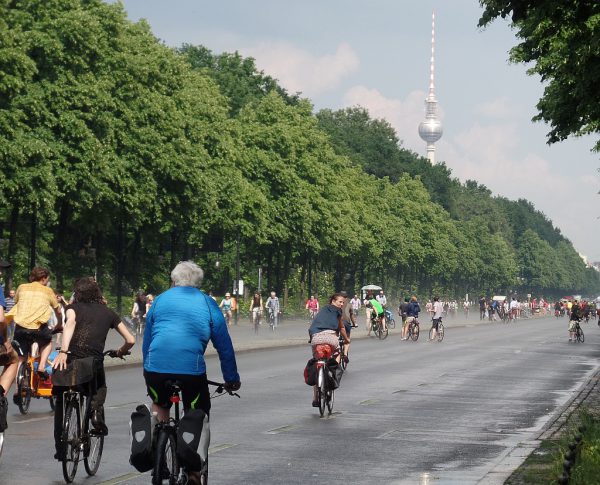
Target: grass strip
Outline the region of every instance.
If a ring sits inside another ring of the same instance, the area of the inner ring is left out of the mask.
[[[569,485],[600,485],[600,418],[597,411],[583,407],[570,418],[559,437],[542,441],[540,445],[509,478],[504,485],[509,485],[556,484],[563,473],[563,462],[566,454],[569,450],[569,444],[573,442],[576,435],[581,434],[582,438],[581,443],[577,450],[577,454],[574,466],[571,470]]]

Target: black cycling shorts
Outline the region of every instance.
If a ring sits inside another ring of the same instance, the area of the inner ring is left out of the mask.
[[[154,404],[169,410],[173,403],[170,400],[171,394],[165,383],[168,381],[179,381],[184,410],[193,409],[202,409],[208,416],[211,406],[207,378],[206,374],[197,375],[183,374],[173,374],[144,371],[145,382],[147,387],[148,395],[152,400]]]
[[[344,320],[344,325],[347,335],[350,336],[352,328],[352,327],[351,323],[348,323],[348,322]]]
[[[433,319],[432,320],[432,329],[433,327],[436,331],[438,330],[438,326],[441,321],[441,318],[435,318]]]
[[[38,329],[28,329],[16,324],[14,332],[13,341],[17,342],[20,349],[19,355],[23,356],[27,356],[31,354],[31,346],[34,342],[38,343],[40,350],[52,341],[52,332],[45,323]]]

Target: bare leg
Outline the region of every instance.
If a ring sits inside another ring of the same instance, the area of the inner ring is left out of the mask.
[[[38,366],[38,370],[40,371],[44,371],[46,367],[48,358],[51,352],[52,348],[52,342],[49,342],[48,344],[41,349],[40,358],[40,362]]]
[[[4,389],[7,395],[12,385],[15,380],[20,363],[16,361],[5,366],[3,371],[0,377],[0,384]]]

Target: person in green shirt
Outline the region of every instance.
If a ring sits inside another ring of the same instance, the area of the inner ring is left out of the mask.
[[[371,308],[371,321],[373,322],[380,318],[383,326],[384,331],[386,330],[387,326],[386,322],[384,309],[380,302],[374,298],[367,301],[367,306]],[[372,324],[368,331],[369,336],[371,332]]]

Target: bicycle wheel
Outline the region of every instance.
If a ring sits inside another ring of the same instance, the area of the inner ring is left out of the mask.
[[[576,337],[577,335],[577,339],[580,343],[584,343],[585,339],[583,330],[579,327],[578,326]]]
[[[387,325],[388,329],[395,329],[396,325],[395,319],[391,318],[387,321]]]
[[[17,402],[19,410],[23,415],[27,414],[30,405],[31,397],[31,389],[30,385],[31,373],[31,368],[28,363],[23,363],[19,369],[17,379],[17,390],[18,402]]]
[[[85,469],[88,475],[91,476],[95,475],[99,467],[103,450],[104,436],[93,434],[93,430],[91,422],[88,422],[87,431],[88,440],[86,449],[84,455],[84,463]]]
[[[419,337],[419,331],[420,333],[419,327],[420,326],[414,323],[411,323],[409,329],[410,334],[410,338],[414,341],[417,341]]]
[[[1,457],[4,444],[4,432],[1,432],[0,435],[0,457]]]
[[[331,390],[326,391],[326,404],[329,416],[330,415],[331,415],[333,410],[334,400],[334,395],[335,391],[333,389]]]
[[[317,383],[318,383],[317,393],[318,395],[319,408],[320,416],[323,417],[325,412],[327,396],[325,377],[324,369],[322,366],[319,370]]]
[[[444,337],[444,327],[442,323],[439,323],[438,326],[438,333],[437,338],[438,342],[442,342]]]
[[[164,428],[160,430],[156,446],[156,451],[152,476],[152,485],[162,485],[163,480],[168,480],[169,485],[177,483],[179,472],[179,464],[176,455],[176,442],[174,434],[168,429]]]
[[[379,327],[379,331],[378,335],[379,339],[383,340],[387,338],[389,332],[388,328],[383,329],[383,325],[380,321]]]
[[[67,483],[71,483],[74,479],[78,466],[80,451],[80,411],[77,399],[73,399],[68,402],[65,411],[63,425],[62,436],[61,440],[64,447],[65,454],[62,463],[62,469],[64,478]]]

